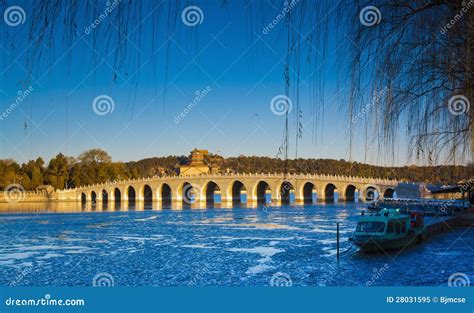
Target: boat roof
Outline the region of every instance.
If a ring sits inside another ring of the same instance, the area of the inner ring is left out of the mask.
[[[409,216],[401,213],[399,209],[392,209],[384,208],[378,211],[362,215],[361,215],[359,219],[359,222],[364,221],[381,221],[385,222],[394,219],[409,219]]]

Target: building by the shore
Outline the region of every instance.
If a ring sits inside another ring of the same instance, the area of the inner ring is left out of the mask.
[[[407,182],[399,183],[395,189],[398,198],[413,199],[418,199],[422,198],[427,199],[453,200],[468,199],[474,201],[474,192],[472,186],[472,181],[468,182],[459,182],[458,184],[448,185],[438,185],[421,183]]]
[[[398,198],[412,199],[427,198],[431,198],[431,194],[424,183],[404,182],[400,183],[399,183],[395,189],[396,194]]]
[[[196,149],[192,150],[189,159],[189,163],[185,165],[181,165],[179,171],[179,175],[193,175],[208,174],[210,171],[210,167],[205,164],[204,161],[205,156],[209,154],[208,150],[198,149],[194,148]]]

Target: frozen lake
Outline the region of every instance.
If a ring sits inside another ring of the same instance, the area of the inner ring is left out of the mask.
[[[342,255],[340,262],[336,263],[336,223],[341,222],[341,251],[347,250],[352,246],[347,240],[352,232],[363,204],[336,203],[305,206],[291,206],[221,209],[167,209],[51,213],[0,213],[0,285],[27,286],[89,286],[98,281],[105,284],[113,282],[115,286],[347,286],[385,285],[392,286],[410,285],[417,286],[447,285],[449,277],[454,273],[463,273],[473,280],[474,229],[458,228],[453,232],[441,235],[422,245],[413,247],[399,254],[367,256],[357,252],[355,247]]]

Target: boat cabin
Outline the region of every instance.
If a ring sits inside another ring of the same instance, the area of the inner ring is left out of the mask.
[[[355,235],[375,236],[380,235],[394,236],[407,234],[407,233],[410,228],[410,216],[400,213],[399,210],[393,209],[381,209],[380,211],[369,214],[366,214],[360,217],[355,233]]]
[[[421,242],[422,238],[420,235],[423,229],[423,212],[413,212],[401,211],[398,209],[388,209],[384,208],[376,212],[361,215],[355,231],[351,240],[364,252],[372,252],[394,250],[399,249]]]

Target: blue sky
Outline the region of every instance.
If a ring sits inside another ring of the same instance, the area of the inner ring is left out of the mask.
[[[282,141],[284,117],[273,114],[270,108],[271,98],[285,93],[283,59],[286,54],[286,28],[283,20],[268,34],[264,35],[260,29],[250,28],[248,14],[242,6],[232,3],[228,7],[216,6],[214,1],[203,1],[198,4],[203,13],[202,23],[192,27],[184,25],[179,13],[175,21],[177,26],[169,31],[153,22],[152,16],[137,25],[130,25],[126,56],[114,80],[112,69],[114,64],[113,46],[94,45],[93,37],[81,31],[94,20],[86,19],[77,27],[79,34],[69,47],[26,39],[33,7],[19,1],[26,13],[26,23],[13,27],[2,24],[0,29],[5,40],[0,41],[1,78],[0,97],[3,112],[14,101],[18,91],[33,85],[34,91],[8,117],[0,121],[0,144],[1,158],[12,158],[22,162],[41,156],[48,160],[59,152],[74,156],[85,150],[97,147],[107,150],[116,161],[127,161],[156,156],[187,154],[194,147],[203,148],[225,156],[252,155],[275,156]],[[344,39],[330,35],[322,72],[325,85],[324,114],[317,117],[320,126],[314,132],[310,101],[310,87],[314,72],[314,65],[302,62],[301,76],[304,81],[300,90],[300,104],[303,115],[303,136],[299,143],[299,156],[306,158],[326,158],[349,159],[348,118],[343,108],[348,99],[337,93],[337,86],[348,86],[349,80],[336,76],[336,50]],[[382,165],[402,164],[406,163],[406,146],[403,139],[395,149],[397,153],[394,160],[379,154],[370,138],[367,151],[363,124],[358,127],[352,147],[352,160]],[[114,111],[105,115],[97,115],[92,108],[93,100],[102,94],[113,98]],[[36,45],[41,45],[42,56],[26,86],[21,84],[27,76],[28,56],[39,49]],[[295,117],[296,95],[293,88],[289,95],[294,107],[290,114],[290,157],[294,157]],[[175,119],[194,99],[197,92],[209,87],[210,91],[176,124]],[[262,24],[270,23],[280,11],[281,7],[267,7],[262,18]],[[114,19],[109,17],[95,28],[99,38],[107,30],[106,23],[114,23]],[[56,34],[64,34],[65,26],[58,24]],[[99,14],[105,7],[104,3],[95,5]],[[155,25],[159,30],[151,31]]]

